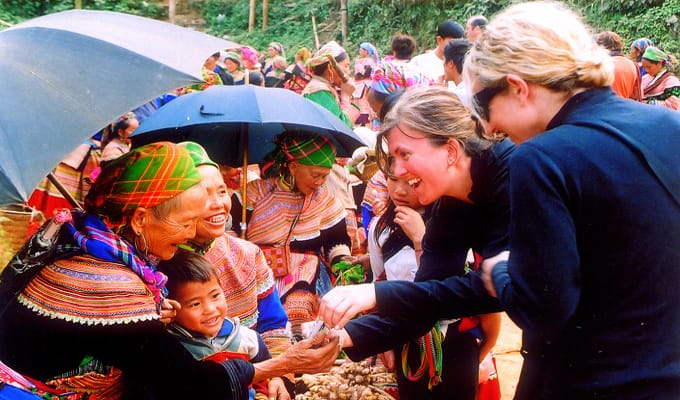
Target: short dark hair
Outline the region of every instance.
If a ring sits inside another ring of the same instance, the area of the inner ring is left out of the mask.
[[[474,16],[470,18],[469,23],[473,28],[475,27],[479,27],[482,29],[484,29],[489,21],[484,16],[478,15],[480,16]]]
[[[198,282],[203,283],[208,282],[214,278],[219,281],[217,274],[211,262],[202,256],[192,251],[184,249],[179,249],[171,259],[160,261],[157,266],[157,270],[163,273],[169,278],[166,287],[171,297],[177,290],[180,285],[193,282]]]
[[[437,31],[437,35],[443,38],[463,38],[465,30],[463,26],[462,26],[457,22],[453,20],[446,20],[439,25]]]
[[[257,86],[261,86],[264,81],[264,77],[262,73],[259,71],[250,71],[248,76],[249,80],[249,84],[251,84]]]
[[[401,59],[410,59],[415,51],[416,49],[416,43],[415,39],[411,36],[406,34],[398,33],[392,37],[391,45],[391,49],[396,58]]]
[[[465,57],[472,45],[472,43],[465,39],[452,39],[446,46],[443,51],[445,62],[450,62],[451,60],[454,64],[458,73],[462,73],[463,65]]]

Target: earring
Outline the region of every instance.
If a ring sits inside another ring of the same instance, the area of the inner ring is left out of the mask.
[[[148,253],[149,249],[145,237],[141,231],[139,232],[135,232],[136,237],[135,237],[134,241],[135,249],[139,252],[146,258],[148,258]],[[143,244],[143,248],[141,248],[138,244],[136,239],[141,238]]]

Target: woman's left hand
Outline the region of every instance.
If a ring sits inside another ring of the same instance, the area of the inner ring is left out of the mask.
[[[282,378],[272,378],[268,383],[269,400],[291,400],[290,395],[286,389],[285,385]]]
[[[415,210],[406,206],[397,206],[395,209],[395,213],[394,222],[399,225],[410,240],[417,246],[419,246],[425,233],[425,224],[421,215]]]
[[[160,315],[160,321],[167,325],[173,322],[178,310],[181,309],[180,303],[175,300],[168,299],[164,299],[164,300],[161,306]]]

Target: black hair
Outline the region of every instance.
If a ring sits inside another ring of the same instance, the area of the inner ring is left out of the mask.
[[[464,37],[465,30],[464,27],[457,22],[453,20],[446,20],[439,25],[437,31],[437,35],[443,38],[460,38]]]
[[[104,134],[102,139],[101,146],[102,149],[110,142],[114,139],[120,139],[121,137],[119,131],[123,131],[128,128],[132,119],[136,119],[136,116],[126,116],[121,118],[115,123],[109,126],[111,127],[104,130]]]
[[[193,282],[198,282],[203,283],[208,282],[214,278],[220,281],[212,264],[204,257],[192,251],[180,248],[171,259],[160,261],[157,266],[157,270],[165,274],[169,278],[166,287],[171,298],[180,285]]]
[[[465,39],[452,39],[445,47],[443,52],[444,56],[445,62],[453,61],[457,71],[459,74],[462,73],[464,60],[467,53],[471,47],[472,43]]]
[[[472,18],[469,22],[472,27],[480,27],[481,29],[485,29],[488,22],[488,20],[483,16],[477,16]]]
[[[388,112],[392,109],[399,99],[404,92],[404,89],[397,89],[396,91],[387,95],[377,92],[374,94],[380,94],[384,96],[381,100],[383,101],[382,106],[379,112],[378,116],[380,121],[383,122]]]
[[[259,71],[250,71],[248,76],[249,80],[249,84],[251,84],[257,86],[261,86],[264,81],[264,77],[262,73]]]

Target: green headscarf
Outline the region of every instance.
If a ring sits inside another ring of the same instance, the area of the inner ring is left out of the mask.
[[[664,62],[670,60],[667,54],[658,48],[653,46],[648,46],[642,56],[642,58],[655,62],[664,61]]]
[[[116,232],[124,227],[129,216],[139,207],[151,208],[178,195],[201,181],[201,176],[187,150],[169,142],[158,142],[139,147],[109,162],[102,163],[102,171],[85,198],[85,208],[87,212],[97,215]]]
[[[330,139],[324,136],[312,134],[284,133],[276,137],[275,142],[278,147],[265,158],[271,161],[262,168],[265,170],[271,165],[276,174],[280,173],[283,166],[291,161],[295,161],[304,165],[332,168],[335,161],[335,155],[336,151],[335,146]]]
[[[197,167],[203,165],[209,165],[213,166],[219,170],[218,164],[211,160],[208,155],[205,149],[199,144],[195,142],[187,141],[178,144],[178,146],[182,147],[188,150],[191,157],[194,163],[194,166]]]

